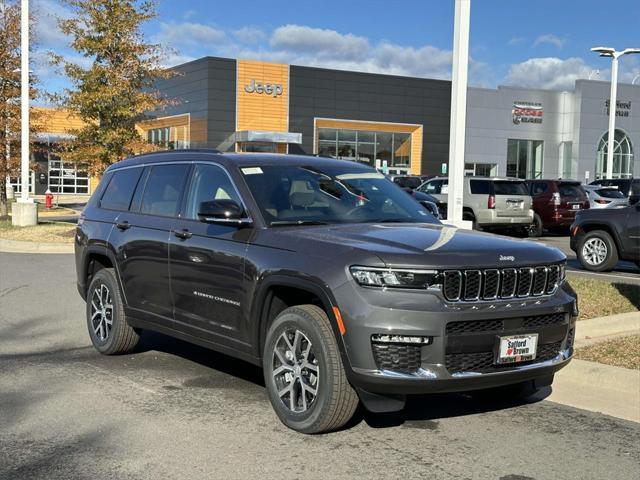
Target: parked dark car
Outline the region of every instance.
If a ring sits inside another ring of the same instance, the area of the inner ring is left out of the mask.
[[[532,207],[534,211],[534,218],[529,230],[529,236],[540,237],[545,229],[560,231],[568,230],[578,211],[589,208],[589,199],[580,182],[567,180],[528,180],[527,184],[532,200]]]
[[[75,244],[78,291],[86,301],[86,321],[92,344],[103,354],[132,353],[144,329],[155,330],[262,366],[267,393],[277,415],[288,427],[307,434],[338,429],[350,419],[360,402],[373,413],[401,410],[408,394],[475,390],[509,386],[500,392],[502,398],[525,394],[552,383],[553,375],[572,358],[577,299],[564,274],[566,257],[557,249],[540,244],[443,226],[416,201],[375,170],[355,162],[305,156],[261,154],[222,154],[210,151],[179,150],[132,157],[109,167],[78,221]]]
[[[578,213],[571,227],[571,234],[570,245],[572,250],[576,252],[578,259],[583,267],[592,271],[608,271],[613,269],[620,259],[635,262],[640,268],[640,202],[626,207],[606,209],[592,209]]]
[[[632,205],[636,203],[640,200],[640,178],[627,178],[625,179],[601,179],[591,182],[590,185],[615,186],[623,193],[625,197],[629,198],[629,203]]]
[[[408,188],[414,190],[418,188],[424,181],[421,176],[415,175],[394,175],[396,174],[388,176],[392,181],[398,185],[403,188]]]

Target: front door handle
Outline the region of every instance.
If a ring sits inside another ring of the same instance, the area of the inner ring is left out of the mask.
[[[116,226],[119,230],[124,231],[130,228],[131,226],[131,225],[128,221],[124,220],[125,221],[118,222],[117,221]]]
[[[186,229],[184,229],[180,231],[174,231],[174,235],[179,238],[182,239],[186,239],[191,238],[192,235],[193,234]]]

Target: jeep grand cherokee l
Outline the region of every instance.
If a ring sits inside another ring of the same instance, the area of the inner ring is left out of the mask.
[[[86,320],[92,344],[102,354],[120,354],[133,351],[142,329],[154,330],[249,361],[263,368],[266,387],[273,408],[284,424],[300,432],[311,433],[337,429],[351,418],[359,402],[374,413],[403,409],[406,394],[465,391],[518,385],[513,394],[550,384],[555,372],[571,360],[576,314],[576,295],[564,279],[565,257],[559,250],[533,243],[444,226],[403,190],[370,167],[347,161],[301,156],[255,154],[222,154],[209,151],[186,150],[149,154],[124,160],[109,167],[78,222],[75,244],[78,290],[86,302]]]

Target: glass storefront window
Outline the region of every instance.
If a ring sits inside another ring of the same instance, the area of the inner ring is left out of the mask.
[[[486,177],[497,176],[497,165],[490,163],[465,163],[465,176],[484,176]]]
[[[149,129],[147,132],[147,141],[152,144],[171,150],[178,149],[185,149],[189,148],[190,144],[188,137],[188,127],[184,125],[182,126],[166,127]]]
[[[541,178],[543,166],[543,141],[535,140],[530,140],[508,139],[507,150],[507,176],[525,179],[530,179]]]
[[[614,135],[613,168],[613,178],[628,178],[632,177],[633,169],[633,161],[634,157],[632,145],[630,139],[622,130],[616,129]],[[596,161],[596,179],[606,178],[607,166],[608,138],[608,131],[601,138],[598,145]]]
[[[411,158],[411,133],[374,132],[373,131],[319,128],[318,133],[317,153],[322,156],[326,156],[351,160],[367,164],[371,166],[381,168],[385,160],[388,166],[408,171],[410,166]]]

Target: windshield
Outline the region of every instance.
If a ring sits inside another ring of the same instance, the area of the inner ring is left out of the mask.
[[[494,181],[494,191],[496,195],[529,195],[527,188],[524,182],[510,181]]]
[[[430,213],[403,190],[380,174],[372,170],[355,169],[350,166],[328,167],[321,170],[314,167],[288,166],[272,166],[241,168],[246,182],[268,225],[275,226],[317,224],[388,222],[439,223]]]

